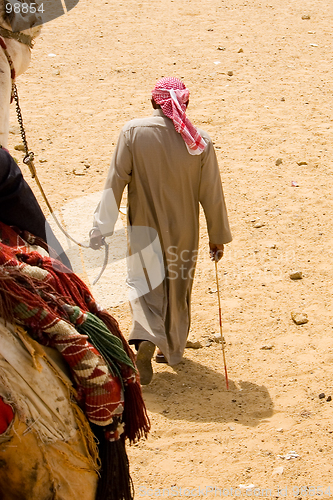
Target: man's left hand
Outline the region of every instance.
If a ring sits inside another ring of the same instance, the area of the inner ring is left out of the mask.
[[[93,228],[90,232],[89,234],[90,238],[90,248],[97,250],[103,245],[103,236],[99,229],[97,228]]]
[[[224,244],[214,244],[210,242],[209,241],[210,253],[210,257],[212,261],[217,261],[217,262],[223,257],[224,249]]]

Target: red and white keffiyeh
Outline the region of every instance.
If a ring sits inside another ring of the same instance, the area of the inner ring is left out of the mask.
[[[197,130],[186,116],[186,104],[189,99],[189,91],[180,79],[173,77],[164,77],[157,82],[152,92],[152,96],[155,102],[160,105],[164,114],[173,121],[176,130],[183,138],[190,154],[194,155],[198,155],[202,153],[206,147],[206,143]]]

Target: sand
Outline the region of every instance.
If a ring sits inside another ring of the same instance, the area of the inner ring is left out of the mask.
[[[182,77],[191,91],[189,118],[211,135],[216,147],[234,239],[219,266],[223,321],[230,388],[226,392],[221,345],[211,340],[219,331],[217,296],[213,265],[209,259],[205,220],[201,214],[200,251],[193,295],[191,337],[201,341],[202,349],[186,349],[183,363],[173,368],[154,363],[154,381],[143,390],[152,425],[150,438],[128,449],[136,497],[241,496],[304,498],[317,495],[333,499],[331,472],[332,432],[332,377],[333,364],[332,335],[332,172],[331,163],[332,121],[331,104],[332,28],[333,6],[326,1],[194,0],[129,0],[118,3],[81,0],[70,13],[44,26],[43,32],[35,45],[30,69],[17,80],[29,144],[35,153],[40,178],[54,208],[62,213],[68,202],[82,206],[82,197],[101,191],[120,128],[130,119],[150,115],[150,90],[158,77],[170,75]],[[130,330],[130,313],[126,300],[123,258],[121,251],[117,258],[122,264],[110,272],[99,291],[104,306],[117,318],[125,335]],[[71,211],[74,222],[67,227],[86,239],[95,200],[86,212],[76,208]],[[101,252],[92,257],[81,274],[91,280],[104,258]],[[11,119],[10,150],[20,160],[22,155],[13,147],[20,143],[13,107]],[[297,326],[291,318],[291,312],[307,314],[309,322]],[[26,177],[46,211],[33,180],[23,166]],[[289,273],[301,271],[303,279],[292,280]],[[297,456],[282,459],[292,450]],[[251,491],[238,488],[252,485]]]

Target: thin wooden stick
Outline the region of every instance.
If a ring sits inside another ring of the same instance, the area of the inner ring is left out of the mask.
[[[224,345],[224,341],[222,329],[222,318],[221,305],[220,294],[219,285],[218,274],[217,261],[215,258],[215,267],[216,277],[217,293],[218,297],[219,313],[219,317],[220,331],[222,347],[223,358],[225,375],[226,387],[227,390],[229,390],[229,386],[227,369],[225,352]]]

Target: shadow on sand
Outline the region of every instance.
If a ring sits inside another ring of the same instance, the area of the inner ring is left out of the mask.
[[[222,374],[208,367],[188,359],[184,359],[182,363],[173,367],[174,373],[167,372],[155,373],[151,385],[143,387],[144,398],[149,411],[153,413],[161,413],[170,419],[181,420],[186,420],[190,422],[226,422],[235,421],[247,426],[256,426],[263,420],[273,415],[273,403],[266,387],[257,385],[251,382],[241,381],[234,382],[229,379],[229,391],[226,390],[225,378]]]

